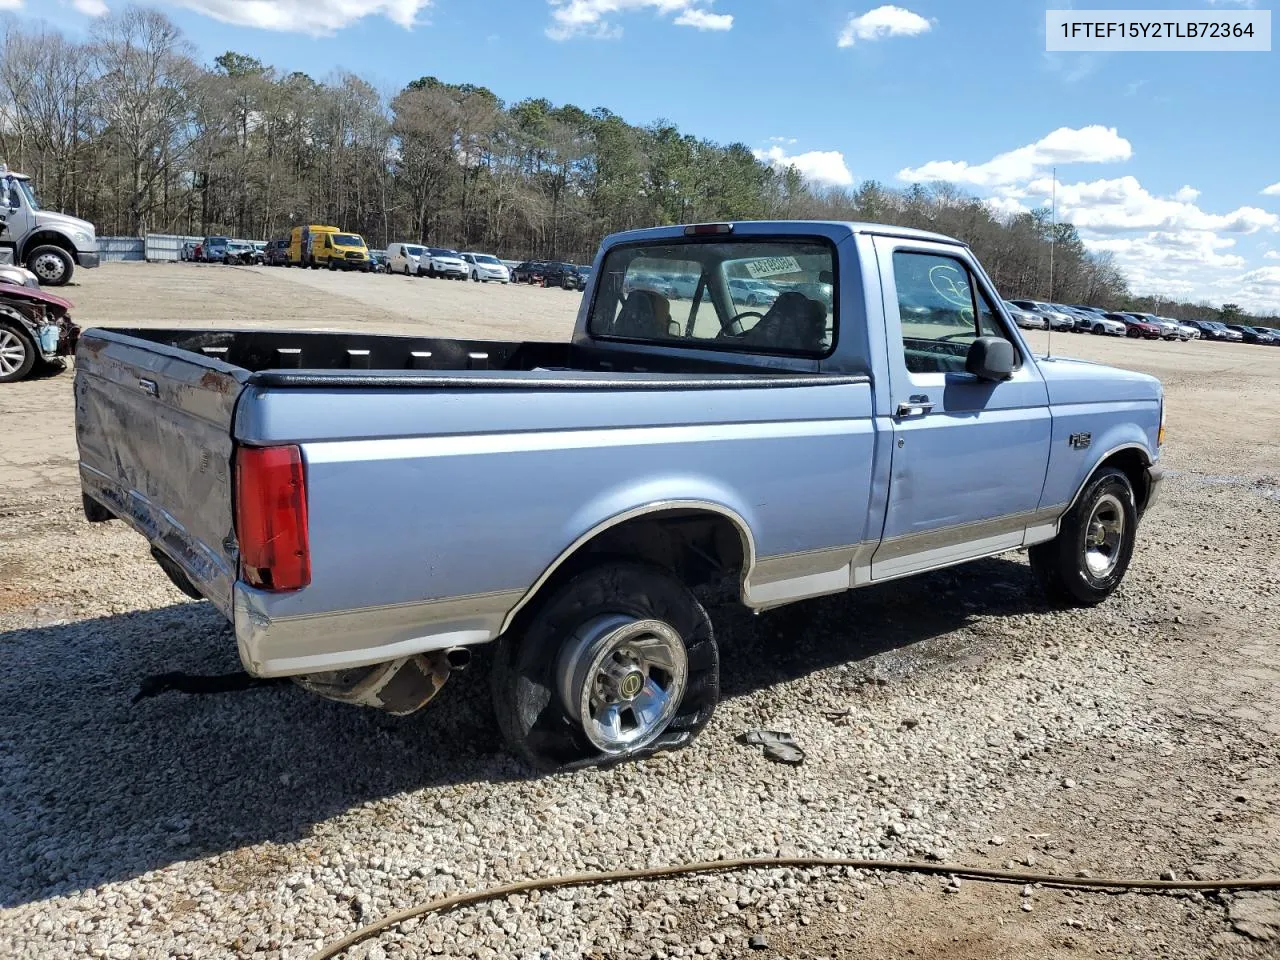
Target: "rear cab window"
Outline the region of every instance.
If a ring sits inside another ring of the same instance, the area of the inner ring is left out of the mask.
[[[775,240],[740,239],[712,241],[694,239],[623,245],[610,249],[599,270],[587,328],[592,337],[720,350],[818,357],[829,355],[835,345],[837,292],[834,246],[825,239],[790,238]]]

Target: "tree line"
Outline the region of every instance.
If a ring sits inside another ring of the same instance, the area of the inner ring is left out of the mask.
[[[508,104],[485,87],[421,77],[389,98],[356,74],[340,72],[319,81],[300,72],[285,73],[244,54],[228,52],[203,66],[179,28],[159,11],[130,7],[97,19],[83,44],[47,28],[7,20],[0,46],[0,159],[33,177],[44,204],[93,221],[102,235],[141,235],[150,232],[270,239],[301,223],[328,223],[363,234],[374,247],[400,241],[492,251],[504,257],[589,261],[602,235],[639,226],[734,219],[797,218],[876,221],[935,230],[970,242],[1004,296],[1138,308],[1111,255],[1090,253],[1070,223],[1052,224],[1046,210],[1001,217],[978,198],[945,184],[893,189],[871,181],[853,189],[824,189],[806,182],[796,170],[762,162],[745,143],[719,144],[685,133],[667,120],[635,125],[603,107],[588,110],[535,97]],[[1186,304],[1191,316],[1217,316],[1214,310]]]

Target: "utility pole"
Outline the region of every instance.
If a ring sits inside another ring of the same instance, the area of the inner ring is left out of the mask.
[[[1049,302],[1054,302],[1054,257],[1056,238],[1056,165],[1052,170],[1051,205],[1050,261],[1049,270]]]

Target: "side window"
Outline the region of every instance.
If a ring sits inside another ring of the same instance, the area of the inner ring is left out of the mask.
[[[994,308],[978,288],[965,264],[955,258],[935,254],[898,251],[893,254],[894,278],[900,313],[906,367],[912,373],[963,372],[969,347],[978,335],[1006,337]]]

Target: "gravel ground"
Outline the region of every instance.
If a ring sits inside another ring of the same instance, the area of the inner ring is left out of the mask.
[[[1150,344],[1056,335],[1053,350],[1128,365],[1162,376],[1169,392],[1171,481],[1143,525],[1134,564],[1120,593],[1094,611],[1052,612],[1034,599],[1024,558],[1015,555],[754,616],[728,606],[712,613],[724,654],[725,701],[707,732],[690,749],[615,769],[532,779],[503,753],[488,707],[483,658],[421,714],[401,719],[318,700],[285,683],[229,695],[133,697],[143,677],[172,670],[211,674],[239,667],[229,629],[209,605],[186,602],[153,564],[142,540],[118,523],[88,526],[77,513],[70,375],[0,389],[5,436],[0,457],[0,647],[8,664],[0,689],[0,957],[299,957],[383,913],[437,896],[548,873],[783,853],[951,860],[1070,874],[1217,877],[1280,873],[1280,561],[1280,420],[1274,409],[1280,351],[1216,344]],[[1273,897],[1107,895],[905,877],[778,870],[517,897],[404,926],[350,952],[351,957],[947,956],[1280,956],[1280,901]],[[565,292],[295,271],[189,266],[106,265],[70,291],[83,322],[273,323],[536,337],[566,337],[578,298]],[[756,726],[792,731],[808,755],[800,768],[773,765],[734,737]]]

